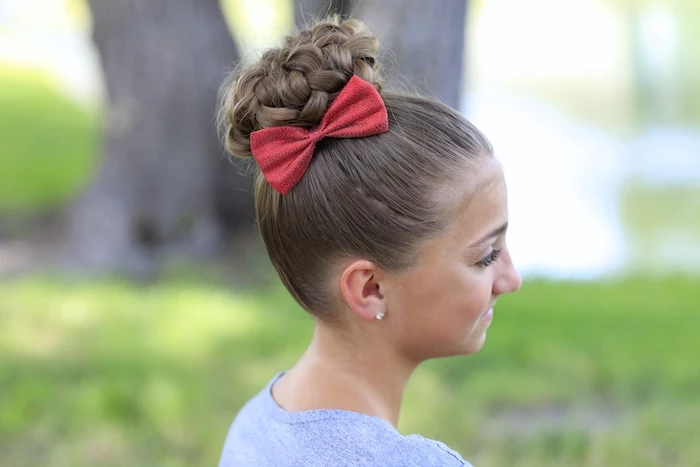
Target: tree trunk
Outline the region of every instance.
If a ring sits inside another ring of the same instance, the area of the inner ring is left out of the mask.
[[[467,8],[467,0],[436,0],[430,2],[423,0],[296,0],[296,25],[301,25],[310,18],[335,13],[355,16],[363,20],[380,41],[380,60],[384,67],[384,73],[388,88],[415,89],[434,97],[454,108],[459,108],[463,74],[463,65]]]
[[[385,67],[388,87],[402,87],[405,80],[409,86],[418,88],[422,92],[435,97],[453,108],[459,108],[462,79],[467,0],[443,0],[428,2],[421,0],[368,0],[357,3],[357,14],[380,39],[380,49],[384,51],[380,58]]]
[[[245,217],[251,209],[249,185],[225,159],[215,131],[214,116],[218,89],[226,71],[239,56],[216,0],[148,0],[89,0],[94,25],[93,38],[101,59],[108,93],[108,101],[103,124],[103,143],[101,164],[94,180],[72,211],[68,225],[67,253],[70,263],[83,268],[148,273],[155,259],[175,245],[201,252],[219,246],[223,237],[220,213],[233,210]],[[217,202],[217,195],[228,196],[227,203]]]
[[[314,19],[322,18],[332,14],[350,15],[350,7],[352,2],[345,0],[294,0],[295,8],[294,14],[297,27],[302,28]]]

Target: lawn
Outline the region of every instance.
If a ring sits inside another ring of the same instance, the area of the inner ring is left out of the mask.
[[[237,291],[218,281],[174,276],[144,287],[117,280],[77,283],[55,278],[28,278],[0,284],[0,352],[3,364],[0,368],[0,446],[4,466],[215,465],[227,427],[237,409],[275,373],[290,366],[303,349],[311,333],[311,321],[279,287]],[[403,432],[417,432],[446,441],[478,466],[700,466],[700,374],[696,363],[700,351],[697,283],[678,278],[661,281],[626,279],[612,284],[527,282],[519,294],[501,300],[484,350],[474,357],[429,362],[419,369],[409,387],[400,427]]]
[[[227,428],[237,410],[276,372],[289,367],[303,350],[310,336],[312,322],[278,285],[243,286],[195,268],[195,272],[172,272],[156,283],[141,286],[116,278],[79,283],[55,276],[35,276],[0,282],[0,447],[2,466],[215,466]],[[659,279],[633,277],[597,282],[566,282],[526,281],[521,293],[501,299],[484,350],[476,356],[429,362],[419,369],[408,390],[399,429],[442,439],[479,467],[700,466],[700,340],[700,284],[684,276]],[[47,209],[66,203],[78,192],[95,163],[94,153],[98,146],[96,112],[84,110],[60,95],[46,78],[28,72],[0,71],[0,213]]]

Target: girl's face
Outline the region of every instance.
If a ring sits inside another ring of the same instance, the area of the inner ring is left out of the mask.
[[[430,358],[476,353],[483,346],[487,329],[494,318],[494,306],[500,294],[518,291],[522,280],[513,265],[505,240],[508,215],[505,183],[500,165],[494,159],[489,159],[482,166],[480,181],[454,220],[453,226],[440,236],[427,242],[420,250],[416,264],[406,271],[388,275],[383,285],[387,330],[394,345],[403,355],[417,362]]]

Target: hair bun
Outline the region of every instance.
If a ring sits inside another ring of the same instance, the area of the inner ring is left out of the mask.
[[[353,19],[342,21],[337,17],[331,17],[317,23],[312,27],[286,39],[282,48],[277,48],[266,51],[257,63],[232,75],[222,89],[222,103],[220,111],[220,126],[223,130],[226,149],[232,154],[239,156],[250,156],[250,132],[264,128],[286,125],[310,128],[319,124],[329,105],[352,76],[356,75],[374,85],[381,92],[381,85],[376,59],[378,41],[361,22]]]

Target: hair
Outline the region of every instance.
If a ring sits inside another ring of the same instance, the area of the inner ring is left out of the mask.
[[[329,17],[286,39],[281,47],[267,50],[256,64],[234,72],[222,86],[219,123],[227,152],[240,157],[251,157],[250,132],[281,125],[311,128],[318,125],[328,106],[353,75],[372,83],[381,95],[388,113],[389,131],[380,135],[351,139],[326,138],[317,144],[312,161],[299,183],[287,195],[281,195],[269,185],[258,169],[255,185],[255,198],[258,226],[272,263],[288,290],[303,308],[322,319],[330,319],[337,304],[337,289],[330,279],[337,263],[347,258],[364,258],[389,271],[399,271],[414,264],[420,243],[444,231],[453,217],[448,210],[457,188],[464,192],[465,178],[478,158],[492,155],[492,147],[484,135],[457,112],[441,103],[421,96],[382,91],[379,66],[376,60],[378,41],[358,20]]]

